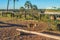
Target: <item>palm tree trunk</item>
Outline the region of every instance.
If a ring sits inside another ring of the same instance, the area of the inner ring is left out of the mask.
[[[7,10],[8,12],[9,4],[9,0],[8,0],[7,5]]]
[[[15,12],[15,1],[13,1],[14,5],[13,4],[13,9]]]

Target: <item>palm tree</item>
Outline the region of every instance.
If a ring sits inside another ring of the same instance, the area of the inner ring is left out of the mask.
[[[30,1],[26,1],[25,6],[24,4],[25,8],[28,8],[26,9],[32,8],[32,5]]]
[[[36,5],[32,5],[32,8],[33,10],[37,10],[38,8]]]
[[[15,9],[15,2],[19,0],[13,0],[14,5],[13,6],[14,11]],[[9,5],[9,1],[11,0],[8,0],[7,5],[7,10],[8,12]]]
[[[7,10],[8,12],[9,5],[9,1],[11,0],[8,0],[7,5]]]
[[[36,15],[36,13],[38,9],[39,8],[35,5],[32,5],[32,9],[33,13],[35,13]]]
[[[32,7],[32,5],[30,1],[26,1],[25,5],[24,5],[27,10],[25,10],[25,16],[28,12],[28,16],[30,12],[29,12]]]
[[[14,5],[13,6],[14,11],[15,9],[15,2],[19,0],[13,0]]]
[[[36,5],[32,5],[32,16],[35,17],[36,17],[36,16],[38,13],[37,14],[38,8]]]

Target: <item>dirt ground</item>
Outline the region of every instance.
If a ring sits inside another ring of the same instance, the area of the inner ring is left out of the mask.
[[[9,40],[54,40],[54,39],[42,37],[43,36],[32,35],[28,34],[30,35],[20,35],[20,32],[16,31],[16,28],[19,28],[27,30],[40,32],[44,31],[48,26],[47,23],[42,22],[38,21],[40,22],[36,21],[32,20],[33,21],[29,20],[24,20],[13,18],[8,18],[2,17],[4,18],[0,18],[0,39],[1,39],[5,40],[3,38],[7,37],[5,38],[9,37],[13,37],[11,38],[6,39]],[[34,26],[30,27],[30,24],[33,24]],[[35,24],[36,24],[37,25],[35,25]],[[28,28],[28,26],[29,26],[29,27]],[[15,36],[16,35],[18,36]]]

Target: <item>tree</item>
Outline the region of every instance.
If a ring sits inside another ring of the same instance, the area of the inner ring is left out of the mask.
[[[25,9],[24,7],[21,7],[20,10],[21,11],[23,12]]]
[[[38,10],[38,7],[36,5],[32,5],[32,13],[33,11],[32,16],[37,18],[38,14],[37,16],[38,12],[37,14]]]
[[[39,8],[35,5],[33,5],[32,8],[33,10],[37,10]]]
[[[32,5],[30,1],[26,1],[25,6],[24,4],[25,8],[29,9],[32,8]]]
[[[25,9],[26,8],[22,7],[21,6],[20,11],[23,12],[21,13],[25,15],[25,19],[26,17]]]
[[[8,12],[9,5],[9,1],[11,0],[8,0],[7,5],[7,10]]]
[[[14,5],[13,6],[14,11],[15,9],[15,2],[19,0],[13,0]]]
[[[30,1],[26,1],[25,5],[24,5],[26,9],[25,11],[25,15],[26,14],[30,15],[30,10],[32,7],[32,5]]]
[[[13,6],[14,11],[15,9],[15,2],[19,0],[13,0],[14,5]],[[7,5],[7,10],[8,12],[9,5],[9,1],[11,0],[8,0]]]

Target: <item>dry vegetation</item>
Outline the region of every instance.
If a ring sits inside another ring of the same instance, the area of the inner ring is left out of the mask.
[[[13,39],[17,36],[17,38],[20,34],[20,32],[16,31],[16,28],[14,27],[8,27],[10,28],[7,27],[5,28],[0,28],[0,39],[2,40]]]
[[[28,20],[29,21],[23,20],[22,20],[14,18],[0,18],[0,26],[9,26],[7,27],[0,27],[0,39],[2,40],[6,40],[4,39],[9,40],[53,40],[55,39],[48,38],[42,37],[44,36],[39,36],[30,34],[28,35],[29,34],[25,35],[20,35],[20,32],[16,31],[16,28],[21,28],[22,29],[34,31],[41,32],[43,31],[46,30],[47,26],[48,27],[47,23],[35,21],[33,20],[34,21]],[[29,29],[27,25],[29,25],[30,24],[35,24],[37,25],[33,27],[35,28],[31,27]],[[43,29],[44,29],[45,30],[43,30]],[[11,38],[8,38],[9,37]]]
[[[44,12],[60,12],[60,10],[48,9]]]
[[[55,40],[55,39],[45,37],[41,36],[33,35],[24,35],[20,37],[22,40]],[[22,39],[22,38],[23,38],[24,39]]]
[[[37,32],[40,32],[41,30],[43,30],[43,27],[45,30],[48,27],[48,24],[43,22],[40,22],[40,21],[38,22],[38,21],[34,21],[34,20],[20,20],[20,19],[12,18],[12,19],[8,19],[8,18],[0,18],[1,20],[0,21],[5,23],[5,24],[2,24],[2,25],[5,25],[5,26],[8,25],[8,26],[12,24],[12,26],[11,27],[16,26],[16,27],[22,28],[27,30],[37,31]],[[27,27],[30,26],[30,24],[33,24],[33,27]],[[0,24],[1,25],[1,24]],[[21,27],[22,26],[22,27]]]

